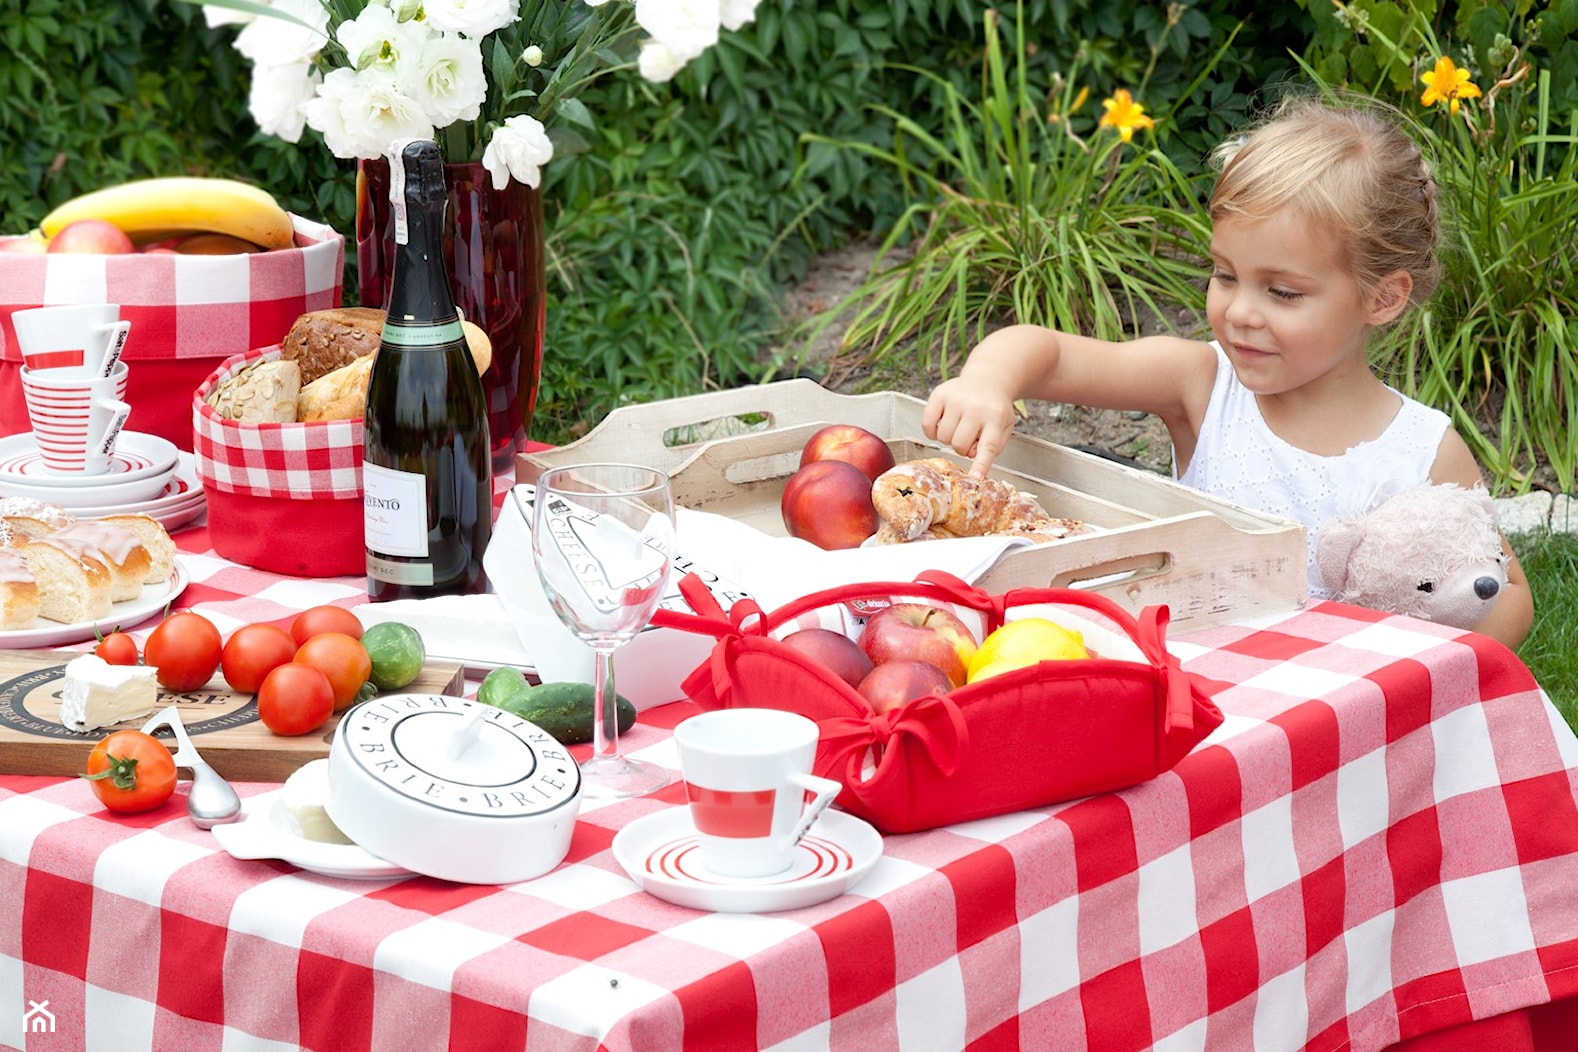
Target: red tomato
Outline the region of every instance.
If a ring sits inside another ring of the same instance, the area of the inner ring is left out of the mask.
[[[138,648],[134,639],[128,634],[118,631],[99,637],[99,641],[92,652],[109,664],[136,666],[139,662]]]
[[[268,624],[252,624],[236,630],[224,645],[221,658],[221,666],[225,680],[234,690],[244,693],[255,693],[269,671],[281,664],[291,661],[298,647],[284,629]]]
[[[161,685],[172,691],[193,691],[208,682],[220,665],[222,653],[222,638],[214,624],[201,615],[189,610],[167,616],[149,635],[144,650],[144,663],[157,669],[156,678]]]
[[[176,767],[168,748],[156,738],[138,731],[123,730],[111,733],[100,741],[91,751],[83,777],[88,779],[95,794],[108,810],[119,813],[136,813],[150,810],[164,804],[173,793],[177,779]]]
[[[291,624],[290,633],[298,647],[312,636],[327,632],[338,632],[359,641],[363,632],[363,626],[355,614],[345,608],[331,605],[320,605],[309,608],[298,615]]]
[[[334,696],[334,706],[336,711],[346,708],[354,701],[361,686],[370,678],[372,665],[370,657],[358,639],[339,632],[323,632],[310,637],[298,647],[293,661],[310,665],[319,669],[330,681]]]
[[[256,698],[260,719],[275,734],[290,736],[305,734],[323,725],[334,712],[334,694],[328,679],[322,672],[310,665],[287,662],[272,669],[263,680]]]

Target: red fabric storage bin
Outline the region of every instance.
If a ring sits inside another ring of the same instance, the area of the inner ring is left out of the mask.
[[[1165,645],[1167,607],[1147,607],[1137,618],[1099,594],[1069,589],[1023,588],[993,596],[945,573],[925,573],[914,581],[852,584],[806,596],[767,614],[748,598],[736,601],[726,615],[698,578],[686,577],[680,588],[695,615],[660,610],[653,623],[714,635],[718,640],[709,658],[682,683],[687,696],[702,708],[769,707],[799,712],[819,722],[821,731],[814,773],[844,783],[837,804],[887,833],[909,832],[1035,807],[1135,785],[1170,769],[1223,720],[1208,696],[1202,679],[1184,671]],[[1107,652],[1088,659],[1044,662],[913,701],[877,715],[853,687],[778,640],[797,628],[819,626],[857,637],[863,615],[894,600],[928,602],[951,609],[982,638],[1014,614],[1043,616],[1102,635]]]
[[[362,419],[287,423],[246,424],[221,417],[204,401],[211,390],[254,361],[281,356],[277,346],[227,358],[198,388],[189,400],[188,411],[197,473],[205,490],[209,536],[216,552],[231,561],[290,576],[321,577],[364,573],[366,568],[361,481],[363,426]]]
[[[225,357],[280,342],[302,313],[341,305],[345,239],[329,226],[294,217],[296,248],[223,256],[138,253],[119,255],[0,253],[0,436],[28,431],[30,426],[20,384],[21,352],[10,317],[15,310],[47,305],[93,302],[119,303],[121,318],[132,322],[122,356],[129,366],[127,401],[134,407],[126,428],[164,438],[184,450],[192,450],[191,394]]]

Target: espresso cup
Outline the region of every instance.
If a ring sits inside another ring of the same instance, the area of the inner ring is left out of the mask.
[[[119,304],[73,304],[26,309],[13,312],[12,318],[25,366],[36,371],[63,369],[74,375],[109,376],[119,361],[131,323],[119,319]]]
[[[129,371],[125,362],[118,362],[109,376],[71,375],[81,370],[63,369],[34,370],[25,366],[19,371],[34,438],[46,470],[60,475],[98,475],[108,471],[116,441],[132,410],[124,399]]]
[[[766,877],[782,873],[793,865],[797,845],[842,787],[840,783],[811,774],[819,732],[817,724],[803,715],[766,708],[735,708],[702,713],[678,723],[674,735],[702,864],[714,875],[735,878]]]

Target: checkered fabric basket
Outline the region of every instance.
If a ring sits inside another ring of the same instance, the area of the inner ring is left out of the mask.
[[[279,342],[302,313],[341,305],[345,239],[328,226],[293,216],[296,247],[257,253],[217,256],[141,253],[110,255],[64,253],[38,254],[0,252],[0,436],[28,430],[29,425],[19,377],[22,358],[10,316],[16,310],[45,305],[112,302],[121,305],[121,317],[132,322],[122,356],[130,366],[127,399],[134,408],[127,429],[163,437],[183,449],[191,449],[190,404],[192,390],[226,357]]]
[[[209,392],[254,361],[279,358],[278,345],[227,358],[197,389],[190,405],[193,451],[207,501],[209,537],[219,555],[238,563],[292,576],[321,577],[365,572],[361,478],[363,427],[362,419],[287,423],[246,424],[222,418],[205,402]]]
[[[814,772],[844,784],[836,803],[887,833],[905,833],[1042,806],[1138,784],[1171,768],[1223,721],[1208,695],[1206,681],[1184,671],[1164,643],[1169,614],[1165,606],[1146,607],[1137,618],[1099,594],[1071,589],[1021,588],[994,596],[944,572],[928,571],[914,581],[849,584],[817,592],[765,613],[750,599],[737,600],[726,614],[698,576],[683,578],[680,591],[696,615],[660,610],[653,623],[717,636],[712,653],[682,684],[687,696],[702,708],[745,707],[787,708],[816,720],[821,731]],[[1092,658],[1042,662],[919,699],[879,715],[850,684],[779,640],[800,627],[824,627],[856,638],[867,615],[892,602],[925,602],[953,611],[980,639],[1015,616],[1041,616],[1083,630]]]

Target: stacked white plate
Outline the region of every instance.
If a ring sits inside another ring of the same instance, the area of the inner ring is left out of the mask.
[[[112,514],[139,513],[151,516],[171,530],[196,518],[205,510],[204,495],[192,455],[179,451],[173,443],[154,435],[125,431],[119,435],[108,472],[92,476],[56,473],[45,466],[35,439],[29,432],[0,438],[0,496],[27,497],[64,507],[79,518],[90,519]]]

